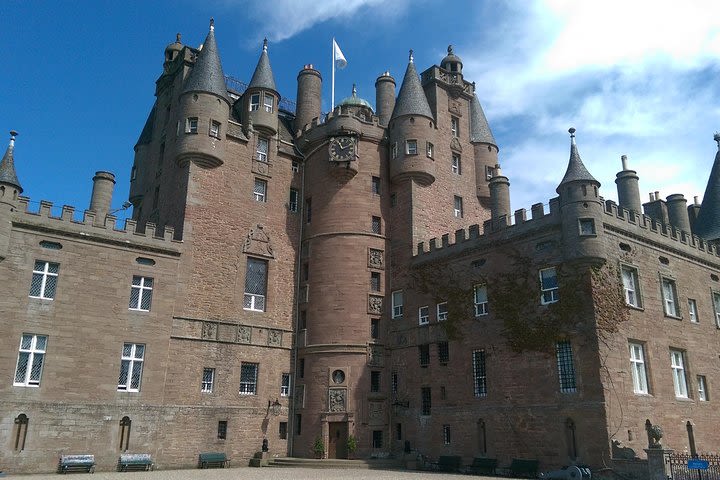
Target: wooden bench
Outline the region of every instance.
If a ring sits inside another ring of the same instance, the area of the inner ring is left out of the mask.
[[[462,458],[459,456],[440,456],[437,462],[433,463],[437,470],[445,472],[458,472],[462,464]]]
[[[149,471],[155,467],[150,454],[121,454],[118,461],[117,470],[122,472],[133,471]]]
[[[95,460],[94,455],[86,454],[75,454],[71,455],[62,455],[59,457],[58,472],[64,474],[68,472],[79,472],[94,473],[95,467]]]
[[[531,478],[537,478],[538,474],[539,461],[530,459],[513,459],[510,466],[510,475],[515,476],[519,476]]]
[[[494,475],[498,464],[498,460],[494,458],[475,457],[471,465],[466,468],[466,473],[478,475]]]
[[[224,468],[228,466],[230,461],[227,457],[225,453],[219,452],[208,452],[204,453],[199,453],[199,460],[198,465],[200,469],[208,468]]]

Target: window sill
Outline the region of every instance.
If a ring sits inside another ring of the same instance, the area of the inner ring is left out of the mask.
[[[654,398],[654,397],[652,394],[648,393],[637,392],[633,392],[635,396],[639,397]]]
[[[694,399],[687,397],[677,397],[676,395],[675,399],[676,401],[683,402],[693,402],[694,404]]]
[[[665,312],[665,317],[668,318],[675,320],[682,321],[683,319],[683,317],[681,316],[677,316],[666,313]]]
[[[263,310],[259,310],[248,308],[243,308],[244,311],[255,312],[262,313],[266,312]]]
[[[29,298],[39,300],[44,300],[51,301],[55,299],[53,298],[41,297],[37,296],[29,296]]]
[[[128,311],[138,313],[148,313],[151,311],[149,310],[132,308],[129,308]]]
[[[625,305],[630,309],[640,311],[644,311],[644,307],[640,306],[638,306],[626,303]]]
[[[35,385],[19,383],[13,383],[13,386],[18,387],[37,388],[41,387],[39,386],[41,385]]]

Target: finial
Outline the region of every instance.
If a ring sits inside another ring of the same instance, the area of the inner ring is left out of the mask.
[[[176,43],[180,44],[181,42],[181,33],[178,32],[176,35]]]
[[[352,90],[352,97],[356,97],[357,95],[357,90],[356,85],[357,84],[353,83]]]
[[[210,22],[210,31],[214,31],[214,18],[211,17]]]
[[[720,132],[716,132],[714,135],[714,140],[717,142],[718,146],[718,150],[720,150]]]
[[[10,133],[10,146],[14,146],[14,142],[16,137],[18,134],[18,132],[14,130],[12,130],[8,133]]]
[[[265,37],[263,43],[263,52],[267,52],[268,48],[268,41],[267,37]]]
[[[571,144],[574,145],[575,145],[575,134],[576,130],[574,127],[570,127],[568,131],[570,133],[571,139]]]
[[[452,45],[448,45],[447,51],[448,55],[452,55],[453,53],[453,47]]]
[[[413,51],[411,48],[409,51],[409,63],[413,63],[414,61],[413,55]]]

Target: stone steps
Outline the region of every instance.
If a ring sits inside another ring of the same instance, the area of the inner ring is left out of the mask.
[[[276,458],[270,459],[269,466],[274,467],[316,468],[318,469],[327,468],[368,469],[404,469],[400,462],[396,459],[358,459],[354,460],[340,459],[315,459],[287,457]]]

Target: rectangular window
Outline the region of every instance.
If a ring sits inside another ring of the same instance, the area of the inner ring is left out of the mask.
[[[419,325],[425,325],[429,323],[429,306],[423,306],[419,308],[418,316],[419,318]]]
[[[153,284],[153,278],[141,276],[133,276],[129,304],[129,310],[146,311],[150,311],[152,298]]]
[[[689,297],[688,302],[688,310],[690,321],[693,323],[699,323],[699,321],[697,309],[697,304],[695,299],[690,299]]]
[[[371,181],[372,183],[372,193],[375,194],[380,195],[380,178],[375,176],[373,176]]]
[[[417,153],[417,140],[407,140],[406,143],[406,152],[404,152],[408,155],[416,155]]]
[[[626,265],[622,265],[621,268],[622,278],[626,304],[635,307],[640,308],[642,307],[638,277],[638,269]]]
[[[379,319],[371,319],[371,323],[370,334],[372,339],[378,339],[379,337]]]
[[[198,133],[198,118],[196,117],[190,117],[186,119],[186,122],[185,133],[196,134]]]
[[[447,364],[449,361],[449,344],[447,341],[437,342],[438,356],[439,362],[442,364]]]
[[[460,155],[456,154],[452,154],[452,161],[451,170],[453,174],[460,175],[461,173],[461,159]]]
[[[29,296],[33,298],[47,299],[52,300],[55,295],[59,271],[59,264],[45,261],[35,261],[35,263],[33,271]]]
[[[420,366],[425,367],[430,364],[430,351],[429,344],[423,344],[418,346]]]
[[[450,426],[448,425],[443,425],[443,441],[444,445],[450,445],[451,443],[451,435]]]
[[[392,144],[391,153],[391,158],[393,159],[397,158],[398,154],[398,147],[397,142],[396,142]]]
[[[703,375],[697,375],[698,397],[698,401],[708,401],[709,399],[707,387],[706,377]]]
[[[462,218],[463,216],[463,201],[462,197],[458,196],[454,196],[454,216],[457,218]]]
[[[437,320],[439,321],[443,321],[447,320],[448,316],[448,306],[447,302],[442,302],[444,303],[437,304]]]
[[[434,145],[430,142],[426,142],[426,153],[427,157],[432,158],[434,157]]]
[[[376,216],[372,216],[371,225],[372,233],[377,234],[381,234],[381,218]]]
[[[713,292],[712,296],[713,298],[713,305],[715,314],[716,324],[717,327],[720,328],[720,293]]]
[[[215,369],[213,368],[204,368],[203,370],[201,386],[201,393],[212,393],[214,385]]]
[[[667,316],[679,317],[676,288],[675,281],[667,278],[662,278],[662,287],[664,311]]]
[[[431,387],[421,387],[421,415],[431,415]]]
[[[371,371],[371,380],[370,391],[373,392],[379,392],[380,390],[380,372],[378,371]]]
[[[459,119],[455,117],[451,117],[451,132],[453,137],[459,137]]]
[[[393,395],[397,395],[398,391],[398,372],[396,371],[392,371],[391,374],[391,392]]]
[[[573,356],[572,349],[570,341],[561,341],[556,343],[556,351],[560,389],[561,393],[571,393],[576,391],[576,383]]]
[[[139,392],[141,383],[142,370],[143,366],[144,358],[145,345],[141,344],[124,343],[121,358],[121,366],[118,383],[118,391]]]
[[[403,290],[393,291],[391,296],[392,310],[392,318],[399,318],[403,316]]]
[[[226,421],[218,421],[217,436],[217,438],[223,440],[227,438],[227,426],[228,422]]]
[[[294,160],[293,160],[291,164],[291,171],[294,173],[298,173],[299,171],[299,162]]]
[[[545,305],[557,302],[559,299],[559,288],[555,267],[541,269],[539,272],[541,291],[541,304]]]
[[[485,171],[486,181],[490,181],[493,178],[495,170],[494,167],[487,165],[485,167]]]
[[[242,395],[257,395],[258,363],[250,363],[242,362],[241,365],[240,386],[239,393]]]
[[[298,211],[298,207],[299,193],[297,189],[291,188],[289,192],[289,199],[288,208],[290,212],[296,212]]]
[[[596,235],[596,231],[594,219],[588,218],[579,219],[579,234],[582,236],[592,236]]]
[[[47,343],[47,336],[30,334],[22,334],[13,385],[20,386],[39,387],[40,383],[45,354]]]
[[[642,344],[630,342],[629,345],[631,369],[633,384],[633,389],[636,394],[647,394],[648,392],[647,372],[644,357],[644,347]]]
[[[265,311],[265,306],[267,282],[267,273],[268,261],[248,257],[247,261],[244,296],[244,310]]]
[[[487,396],[486,370],[485,350],[474,350],[472,353],[474,388],[474,397],[483,397]]]
[[[672,350],[671,348],[670,352],[672,372],[675,394],[677,398],[688,398],[687,380],[686,378],[684,366],[684,352],[677,350]]]
[[[266,93],[264,95],[264,108],[265,112],[269,113],[273,113],[274,109],[274,96],[273,96]]]
[[[302,418],[301,414],[296,414],[295,417],[295,431],[296,435],[300,436],[302,432]]]
[[[260,99],[260,94],[252,94],[250,97],[249,110],[252,111],[256,111],[259,109]]]
[[[400,423],[396,423],[395,431],[396,433],[396,440],[401,441],[402,439],[402,424]]]
[[[267,200],[266,195],[267,197],[267,181],[260,179],[256,178],[254,182],[254,188],[253,192],[255,201],[260,202],[266,202]]]
[[[288,423],[286,422],[279,422],[279,431],[278,431],[280,440],[281,439],[287,439],[287,431]]]
[[[474,311],[476,317],[483,316],[488,314],[487,285],[474,285]]]
[[[210,121],[210,126],[209,135],[213,137],[219,138],[220,136],[220,130],[221,126],[220,122],[214,121]]]
[[[305,200],[306,224],[307,223],[311,223],[312,213],[312,205],[311,198],[309,198]]]
[[[256,160],[263,162],[268,162],[269,144],[269,140],[266,138],[259,137],[257,141],[256,150]]]
[[[370,285],[371,291],[376,292],[380,292],[381,288],[381,284],[380,273],[378,272],[371,272],[370,283]]]
[[[383,431],[381,430],[373,430],[372,435],[372,447],[375,449],[379,449],[383,448]]]
[[[291,378],[289,373],[282,373],[281,377],[281,381],[280,396],[285,397],[289,396],[290,388],[290,378]]]

